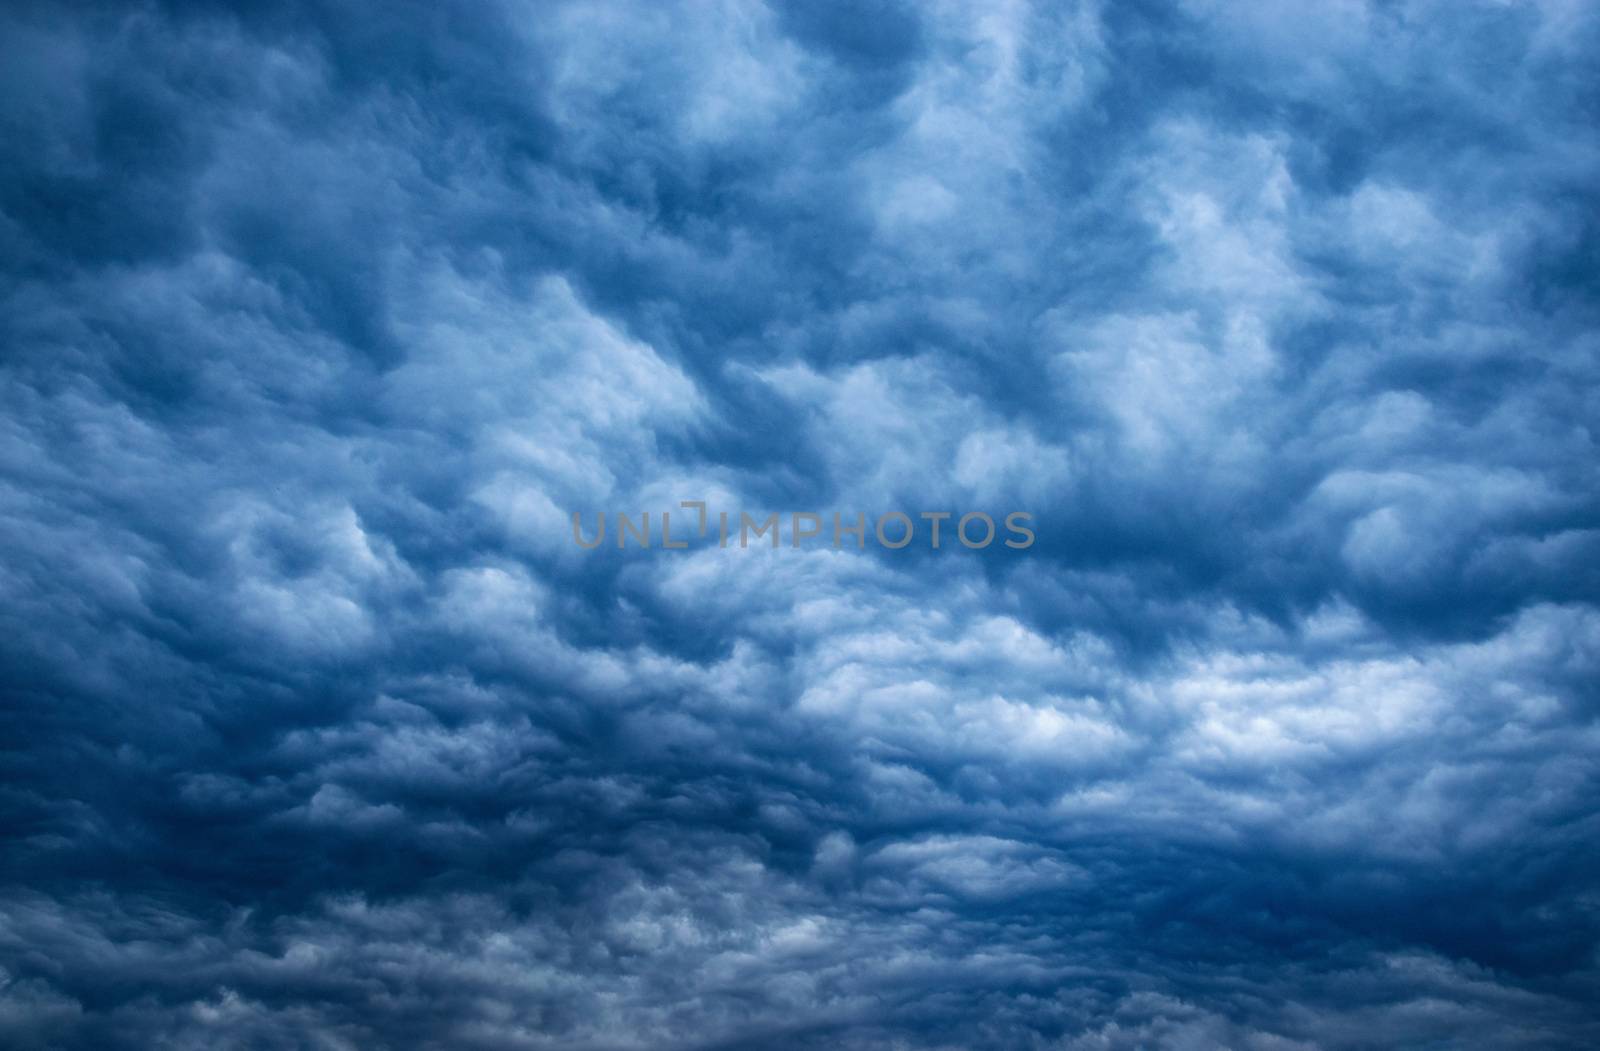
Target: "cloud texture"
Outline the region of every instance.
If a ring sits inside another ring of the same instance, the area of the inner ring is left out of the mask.
[[[13,1048],[869,1049],[1590,1048],[1600,1036],[1600,145],[1600,16],[1584,2],[632,3],[196,4],[8,4],[0,32],[0,1043]],[[569,514],[672,509],[688,498],[733,511],[1032,511],[1033,548],[579,550]]]

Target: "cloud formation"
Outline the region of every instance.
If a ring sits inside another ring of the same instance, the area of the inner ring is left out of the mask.
[[[18,3],[0,15],[0,829],[0,1043],[13,1048],[1355,1048],[1377,1046],[1588,1048],[1600,1040],[1596,838],[1600,833],[1600,267],[1594,11],[1568,2],[1086,3],[203,5]],[[1032,548],[579,550],[570,513],[674,508],[685,498],[753,512],[1032,511]]]

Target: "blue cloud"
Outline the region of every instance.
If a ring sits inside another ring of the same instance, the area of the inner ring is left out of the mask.
[[[21,4],[0,17],[0,721],[0,1043],[21,1048],[402,1047],[1591,1047],[1596,1041],[1595,717],[1600,700],[1600,548],[1592,54],[1600,24],[1581,4],[1345,2],[1310,11],[1193,0],[1177,4],[607,4],[331,6]],[[675,510],[684,499],[736,513],[1032,512],[1033,547],[579,549],[570,515]]]

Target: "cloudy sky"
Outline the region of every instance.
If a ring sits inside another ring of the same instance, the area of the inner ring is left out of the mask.
[[[0,17],[0,1047],[23,1049],[1030,1049],[1590,1048],[1600,1044],[1600,140],[1600,8],[1583,0],[560,3],[21,3]],[[570,514],[675,510],[684,499],[739,513],[1031,512],[1032,548],[787,546],[585,551],[571,541]]]

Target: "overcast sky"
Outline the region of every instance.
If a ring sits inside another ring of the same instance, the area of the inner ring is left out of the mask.
[[[0,17],[0,1047],[73,1051],[659,1049],[1585,1049],[1600,1043],[1600,12],[1585,0],[794,3],[20,3]],[[683,499],[748,513],[1031,512],[1033,547],[790,545],[670,550],[575,546],[570,515],[675,510]]]

